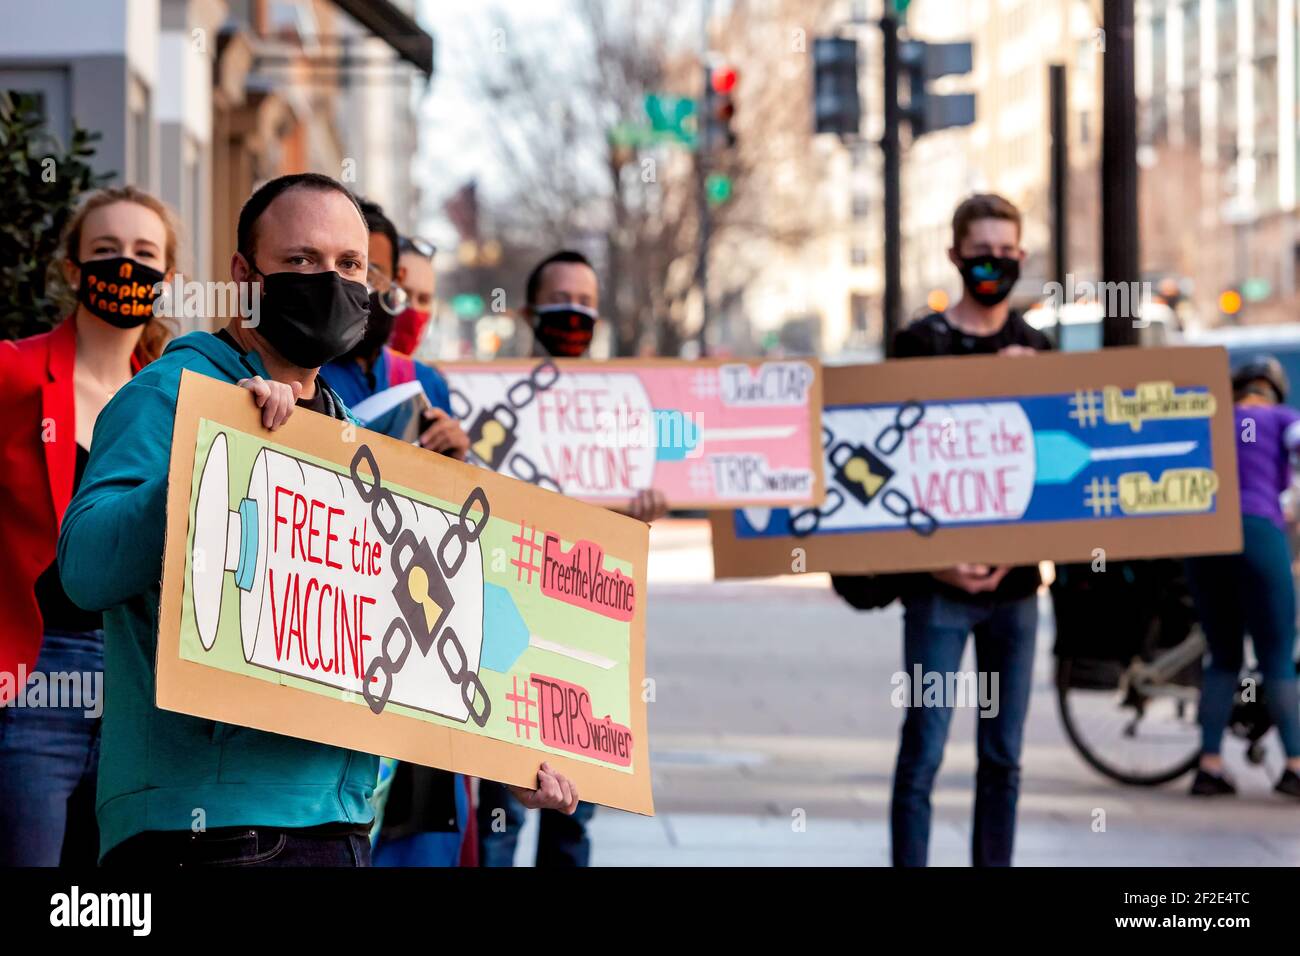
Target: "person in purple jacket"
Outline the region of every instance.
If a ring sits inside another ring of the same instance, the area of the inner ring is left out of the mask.
[[[1241,366],[1233,376],[1244,550],[1239,554],[1193,558],[1188,561],[1189,582],[1209,647],[1209,659],[1203,678],[1199,717],[1202,735],[1201,757],[1191,793],[1197,796],[1234,794],[1235,786],[1224,776],[1221,746],[1242,669],[1244,636],[1249,633],[1258,663],[1264,701],[1280,735],[1286,754],[1286,766],[1274,789],[1287,796],[1300,799],[1300,704],[1297,697],[1297,670],[1295,658],[1296,602],[1291,553],[1278,497],[1290,485],[1290,457],[1300,446],[1300,413],[1284,404],[1289,386],[1285,372],[1275,356],[1262,355]]]

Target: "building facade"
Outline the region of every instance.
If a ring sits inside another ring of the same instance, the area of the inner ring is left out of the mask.
[[[714,261],[760,253],[764,267],[749,278],[729,306],[739,315],[729,328],[748,328],[748,339],[733,331],[734,345],[812,350],[834,359],[875,358],[881,354],[883,287],[883,198],[880,138],[883,131],[882,0],[829,0],[819,3],[786,3],[781,0],[735,0],[715,31],[715,45],[726,57],[760,24],[769,24],[775,39],[748,47],[738,100],[740,150],[751,144],[761,154],[754,163],[762,179],[760,216],[769,221],[798,209],[809,228],[797,243],[725,239]],[[960,294],[960,278],[947,259],[954,206],[973,191],[997,191],[1019,205],[1025,216],[1023,240],[1028,256],[1015,299],[1021,307],[1042,299],[1051,264],[1049,65],[1065,65],[1068,90],[1070,268],[1095,279],[1099,264],[1100,91],[1103,48],[1098,6],[1082,0],[913,0],[900,35],[932,42],[970,42],[974,48],[971,74],[934,81],[934,93],[974,92],[977,116],[972,126],[932,132],[911,142],[904,129],[902,175],[902,272],[904,321]],[[860,136],[844,138],[812,134],[812,41],[816,36],[853,36],[859,47]],[[776,113],[761,101],[764,81],[779,83],[783,98],[801,109]],[[797,190],[782,191],[781,182],[797,183]]]
[[[1144,267],[1195,277],[1191,291],[1202,314],[1219,321],[1266,322],[1295,320],[1296,299],[1297,232],[1296,228],[1297,168],[1297,5],[1295,0],[1138,0],[1136,33],[1141,156],[1146,160],[1142,185],[1142,246]],[[1237,290],[1245,301],[1239,316],[1219,316],[1218,296],[1227,289]]]
[[[51,130],[66,143],[74,124],[101,133],[91,165],[118,183],[136,185],[160,196],[177,212],[182,234],[181,270],[187,279],[224,281],[228,277],[238,208],[258,183],[279,174],[311,170],[333,175],[387,207],[401,228],[411,228],[417,202],[409,171],[415,155],[415,104],[433,70],[433,39],[415,23],[414,0],[47,0],[0,0],[6,28],[0,35],[0,88],[38,94]],[[182,318],[181,331],[216,324],[220,316]]]

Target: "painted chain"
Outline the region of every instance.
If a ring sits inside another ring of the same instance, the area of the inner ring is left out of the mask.
[[[399,579],[411,569],[401,569],[399,558],[405,549],[392,547],[402,530],[402,519],[393,494],[382,487],[380,472],[376,459],[367,445],[362,444],[354,456],[350,468],[352,482],[361,498],[372,506],[371,518],[379,534],[391,548],[393,568]],[[362,692],[372,711],[377,714],[383,711],[391,695],[394,677],[409,656],[413,641],[408,623],[400,616],[392,621],[380,645],[380,652],[367,667]],[[462,567],[470,545],[477,541],[490,515],[489,503],[482,487],[475,487],[466,498],[455,523],[450,524],[437,549],[437,560],[442,571],[449,581]],[[445,626],[437,641],[438,657],[450,679],[459,686],[462,698],[477,726],[485,726],[491,711],[490,699],[477,673],[470,670],[465,650],[453,628]],[[395,523],[391,528],[385,526],[382,516],[384,506],[393,514]],[[454,561],[447,561],[447,550],[454,540],[459,548]],[[358,467],[363,463],[367,465],[371,475],[369,484],[362,477]],[[371,683],[383,674],[382,690],[376,694]],[[469,523],[470,512],[476,508],[482,511],[477,522]],[[453,649],[458,660],[455,664],[449,659],[449,647]],[[480,701],[483,709],[480,713],[475,707]]]

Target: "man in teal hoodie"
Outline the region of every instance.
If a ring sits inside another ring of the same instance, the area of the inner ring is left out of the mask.
[[[363,336],[369,307],[366,287],[368,231],[356,200],[344,186],[324,175],[300,174],[270,181],[255,192],[240,212],[232,274],[237,283],[259,282],[262,294],[251,318],[234,318],[217,335],[197,332],[179,338],[116,394],[97,420],[84,478],[64,517],[58,551],[61,578],[71,600],[84,608],[104,611],[106,674],[97,811],[104,865],[368,865],[376,756],[159,710],[155,705],[155,658],[170,446],[181,371],[187,369],[246,387],[262,410],[264,426],[278,428],[297,404],[339,419],[351,419],[347,409],[318,374],[319,367],[348,350]],[[542,764],[536,790],[518,790],[527,805],[572,811],[578,796],[570,781]]]

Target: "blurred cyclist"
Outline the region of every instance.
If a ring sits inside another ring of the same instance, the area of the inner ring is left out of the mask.
[[[1202,733],[1202,754],[1190,793],[1201,797],[1236,793],[1235,786],[1224,776],[1221,746],[1242,669],[1244,635],[1249,632],[1265,690],[1264,701],[1286,749],[1286,766],[1274,789],[1283,794],[1300,799],[1300,722],[1294,649],[1296,630],[1296,599],[1291,567],[1292,557],[1285,533],[1279,497],[1290,484],[1290,456],[1300,445],[1300,412],[1283,405],[1290,387],[1284,369],[1275,357],[1262,354],[1238,368],[1233,377],[1244,548],[1240,554],[1194,558],[1188,561],[1188,579],[1209,646],[1209,660],[1204,674],[1199,715]]]

